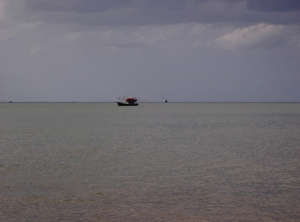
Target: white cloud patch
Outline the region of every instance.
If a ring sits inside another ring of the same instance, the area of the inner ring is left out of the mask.
[[[31,48],[29,54],[32,56],[34,56],[39,53],[42,49],[42,47],[38,46],[34,46],[36,47]]]
[[[174,25],[146,26],[122,27],[109,28],[107,27],[102,27],[96,31],[82,32],[71,32],[64,35],[64,44],[81,44],[85,42],[97,42],[98,46],[106,47],[121,48],[148,47],[162,46],[187,47],[191,47],[193,48],[208,45],[207,42],[211,38],[207,36],[207,31],[213,28],[209,25],[194,23],[182,23]]]
[[[16,32],[12,30],[4,29],[5,30],[0,30],[0,43],[5,41],[10,38],[11,38],[16,35]]]
[[[97,37],[99,38],[100,42],[106,45],[112,45],[118,47],[148,47],[169,42],[169,43],[175,40],[183,35],[184,25],[180,24],[178,25],[173,25],[151,26],[146,26],[126,28],[119,28],[98,32]]]
[[[36,29],[41,26],[45,24],[44,23],[39,21],[37,22],[23,23],[19,25],[20,28],[31,29]]]
[[[223,47],[229,49],[234,50],[238,49],[261,48],[266,48],[279,47],[285,45],[299,45],[298,39],[299,41],[299,27],[290,27],[282,25],[272,25],[263,23],[259,23],[261,24],[253,25],[248,27],[235,29],[216,39],[216,42]]]
[[[68,44],[72,44],[80,42],[83,38],[84,37],[84,33],[82,32],[71,32],[73,33],[69,33],[65,34],[64,38],[64,42]]]

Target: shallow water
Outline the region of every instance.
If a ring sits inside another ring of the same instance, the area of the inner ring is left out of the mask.
[[[137,107],[118,107],[113,103],[0,103],[0,221],[300,221],[300,104],[293,103],[142,103]]]

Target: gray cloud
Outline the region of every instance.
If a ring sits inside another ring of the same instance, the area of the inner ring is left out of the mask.
[[[89,26],[98,26],[100,25],[113,26],[151,25],[160,24],[173,24],[190,22],[205,23],[232,23],[239,24],[252,23],[289,24],[299,24],[299,15],[294,11],[298,11],[300,7],[296,0],[290,0],[286,1],[274,0],[259,1],[253,0],[216,0],[212,1],[206,0],[189,0],[185,1],[179,0],[83,0],[50,0],[15,0],[8,3],[11,7],[10,11],[16,18],[30,22],[39,20],[48,23],[74,23]],[[285,16],[287,12],[290,12],[289,16]],[[270,14],[267,12],[277,12]]]
[[[253,10],[267,12],[287,12],[300,11],[300,4],[299,0],[247,0],[247,5],[248,9]]]
[[[55,0],[51,1],[43,0],[24,0],[25,8],[32,12],[43,11],[58,11],[67,12],[84,13],[88,13],[101,12],[114,8],[120,8],[125,6],[130,3],[129,2],[128,0],[117,0],[119,1],[111,0],[83,0],[85,1],[79,0],[65,0],[61,1]]]

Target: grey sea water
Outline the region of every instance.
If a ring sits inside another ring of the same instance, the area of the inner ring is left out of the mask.
[[[113,103],[0,103],[0,221],[300,221],[300,103],[142,103],[137,107],[118,107]]]

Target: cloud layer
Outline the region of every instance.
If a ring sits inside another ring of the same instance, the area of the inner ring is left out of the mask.
[[[204,23],[224,23],[228,22],[243,23],[250,23],[254,22],[258,23],[283,24],[299,24],[299,18],[298,13],[300,9],[298,0],[287,0],[283,1],[277,0],[265,0],[267,1],[253,0],[244,1],[238,0],[189,0],[185,1],[175,0],[152,1],[146,0],[104,0],[100,1],[96,0],[63,0],[65,1],[55,0],[50,1],[44,0],[18,0],[12,1],[2,0],[13,18],[30,22],[39,20],[48,23],[76,23],[89,26],[94,25],[119,26],[144,25],[167,24],[173,24],[189,22]],[[285,15],[289,12],[289,16]]]
[[[250,0],[107,0],[100,1],[96,0],[0,0],[0,100],[13,100],[91,100],[96,101],[116,97],[128,92],[129,78],[134,80],[136,94],[152,94],[159,101],[161,95],[171,95],[180,100],[231,101],[286,100],[297,100],[294,94],[298,93],[295,84],[300,82],[297,76],[300,44],[299,3],[295,0],[268,0],[264,1]],[[287,92],[283,96],[277,94],[280,83]],[[245,78],[250,85],[241,87],[244,83]],[[101,98],[94,94],[104,94]],[[208,98],[196,95],[208,95]],[[166,81],[169,86],[163,86]],[[43,92],[38,95],[34,92]],[[265,66],[259,62],[264,61]]]

